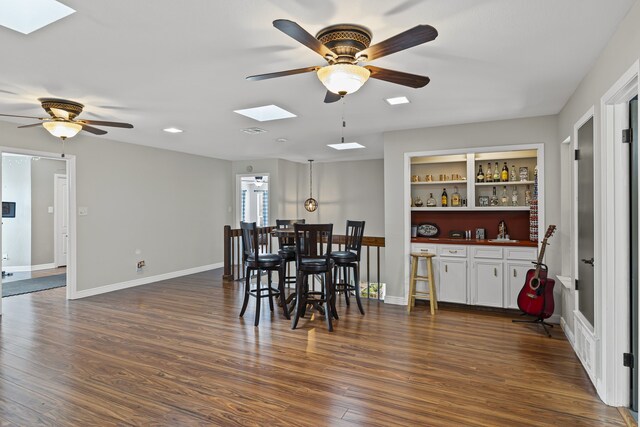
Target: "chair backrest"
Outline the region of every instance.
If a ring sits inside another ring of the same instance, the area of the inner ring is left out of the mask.
[[[346,227],[346,234],[345,232],[346,239],[345,246],[345,250],[355,252],[357,256],[357,261],[360,261],[360,257],[363,237],[364,233],[365,221],[357,221],[347,220]]]
[[[259,252],[259,239],[257,227],[256,222],[246,223],[248,222],[241,222],[240,224],[242,232],[243,252],[243,260],[246,260],[250,256],[256,256]]]
[[[294,219],[286,220],[276,219],[276,224],[277,228],[291,228],[295,223],[304,224],[306,219]],[[287,246],[295,246],[295,238],[292,236],[278,236],[278,243],[280,248]]]
[[[330,256],[332,248],[332,236],[333,224],[302,224],[294,223],[295,234],[296,254],[298,265],[300,265],[303,259],[325,259],[328,266],[330,261]]]

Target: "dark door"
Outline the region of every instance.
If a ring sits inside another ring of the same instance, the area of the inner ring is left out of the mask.
[[[593,116],[578,129],[578,139],[577,143],[579,152],[577,157],[578,179],[578,259],[578,309],[594,328],[594,268],[594,238],[594,200],[593,196],[594,182],[593,147],[594,137]]]
[[[638,213],[638,131],[638,101],[637,97],[629,102],[629,117],[631,141],[630,148],[630,203],[631,207],[630,220],[631,220],[630,229],[631,234],[630,239],[631,280],[630,285],[630,301],[631,325],[630,329],[631,339],[631,352],[635,361],[630,371],[631,397],[630,407],[634,411],[638,412],[638,357],[638,262]]]

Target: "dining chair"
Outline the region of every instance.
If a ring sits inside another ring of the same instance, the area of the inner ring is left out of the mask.
[[[335,308],[335,295],[333,289],[332,273],[333,263],[330,256],[332,244],[332,238],[333,224],[302,224],[294,223],[297,267],[296,284],[296,305],[292,320],[292,329],[296,328],[300,317],[304,317],[308,305],[314,307],[320,314],[324,314],[327,321],[329,331],[333,331],[332,317],[338,317]],[[322,274],[321,291],[309,290],[309,276],[315,277]]]
[[[331,257],[335,264],[333,277],[335,278],[335,282],[334,286],[336,294],[344,293],[346,303],[348,308],[350,305],[350,293],[354,292],[359,311],[363,316],[365,313],[361,301],[359,276],[362,241],[364,233],[365,221],[357,221],[347,220],[345,234],[346,238],[344,250],[331,252]],[[338,280],[338,274],[340,270],[342,274],[341,280]],[[353,284],[351,281],[351,269],[353,272]]]
[[[285,302],[284,289],[284,263],[282,258],[279,254],[264,253],[260,253],[260,238],[257,227],[255,222],[249,223],[241,222],[243,249],[243,261],[245,265],[245,287],[243,304],[240,314],[241,318],[246,310],[250,295],[256,299],[256,308],[254,325],[258,326],[260,318],[261,299],[267,297],[269,300],[270,311],[274,311],[273,297],[280,297],[280,303],[282,307],[286,318],[290,319],[289,311]],[[272,287],[272,271],[278,271],[278,289]],[[262,286],[261,281],[262,271],[268,271],[268,278],[266,286]],[[254,289],[251,288],[251,276],[252,272],[256,272],[256,285]]]

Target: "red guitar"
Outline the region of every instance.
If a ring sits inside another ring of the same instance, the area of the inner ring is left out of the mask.
[[[548,228],[542,243],[541,248],[535,269],[532,269],[527,272],[524,286],[520,292],[517,299],[518,307],[526,314],[537,317],[540,320],[548,318],[553,314],[554,306],[553,289],[556,282],[552,279],[547,278],[547,267],[542,263],[548,239],[552,236],[556,229],[556,225],[550,225]]]

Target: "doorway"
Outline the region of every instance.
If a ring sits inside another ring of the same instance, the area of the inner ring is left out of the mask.
[[[22,154],[2,153],[2,191],[3,213],[2,226],[3,282],[2,297],[8,297],[66,286],[66,258],[60,266],[55,263],[55,219],[59,214],[57,207],[62,211],[67,210],[56,205],[55,198],[56,191],[65,191],[61,196],[62,200],[68,200],[66,185],[56,190],[56,177],[64,177],[66,183],[66,162],[62,160]]]
[[[238,223],[243,222],[256,222],[258,227],[265,227],[269,225],[270,216],[269,207],[269,178],[268,174],[255,174],[251,175],[238,175],[237,191],[238,209],[237,207],[238,217]]]

